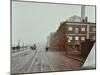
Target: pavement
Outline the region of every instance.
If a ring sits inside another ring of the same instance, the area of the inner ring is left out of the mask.
[[[30,73],[45,72],[59,71],[63,71],[72,70],[81,69],[82,67],[83,62],[80,61],[69,57],[65,56],[65,53],[64,52],[54,51],[45,51],[45,49],[39,49],[32,51],[34,50],[28,49],[27,50],[23,50],[23,52],[19,52],[19,53],[12,54],[11,65],[11,73],[20,73],[18,74],[26,73]]]

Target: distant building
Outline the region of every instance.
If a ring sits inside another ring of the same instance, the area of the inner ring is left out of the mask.
[[[46,47],[50,47],[50,36],[47,36],[47,40]]]
[[[55,45],[54,41],[55,43],[55,37],[54,39],[55,35],[55,32],[51,33],[50,32],[49,41],[49,46],[51,50],[53,50],[55,46],[54,43]]]

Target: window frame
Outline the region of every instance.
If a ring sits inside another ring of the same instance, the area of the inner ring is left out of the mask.
[[[79,41],[77,40],[79,40],[79,36],[75,36],[75,40]]]
[[[82,32],[85,32],[86,30],[85,26],[84,28],[83,26],[81,29]]]
[[[81,37],[81,40],[84,41],[85,41],[85,37]],[[83,38],[84,38],[84,39],[83,40]]]
[[[71,26],[69,26],[68,29],[68,31],[73,31],[73,27]]]

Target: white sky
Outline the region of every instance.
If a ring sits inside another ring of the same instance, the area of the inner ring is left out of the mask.
[[[21,40],[21,42],[23,41],[25,43],[32,43],[36,42],[34,43],[41,42],[46,42],[47,38],[47,37],[51,32],[55,32],[59,26],[60,24],[60,22],[64,21],[68,18],[74,15],[82,16],[81,15],[81,6],[79,5],[69,5],[53,4],[42,3],[26,2],[20,2],[16,1],[18,2],[13,1],[12,4],[12,44],[17,44],[18,40]],[[91,22],[95,22],[95,7],[93,6],[87,6],[85,12],[86,10],[85,15],[89,18],[87,19]]]

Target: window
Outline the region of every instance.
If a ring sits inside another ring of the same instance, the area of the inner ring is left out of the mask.
[[[76,35],[75,40],[79,40],[79,37],[77,36]]]
[[[69,31],[72,31],[72,27],[69,27]]]
[[[85,37],[81,37],[81,40],[85,40]]]
[[[85,31],[85,27],[84,27],[80,29],[82,30],[80,31]]]
[[[75,33],[78,33],[79,32],[79,28],[75,28]]]
[[[71,36],[69,36],[69,40],[72,40],[74,38]]]
[[[73,38],[72,36],[67,36],[68,38],[68,42],[70,43]]]
[[[93,31],[96,31],[96,28],[93,28]]]

